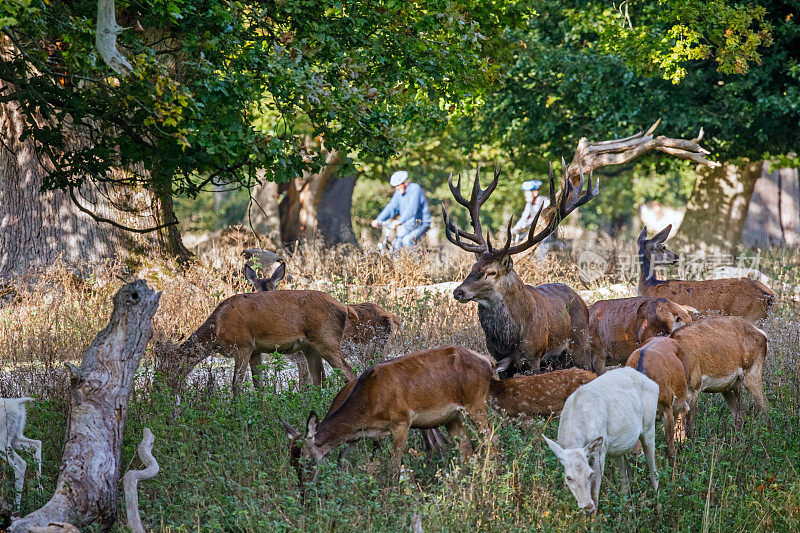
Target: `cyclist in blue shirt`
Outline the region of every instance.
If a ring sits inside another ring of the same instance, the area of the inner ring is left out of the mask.
[[[431,218],[427,199],[423,190],[418,184],[409,182],[407,171],[397,171],[390,177],[390,184],[394,187],[395,192],[387,206],[383,209],[376,219],[371,222],[372,227],[378,228],[384,221],[396,217],[398,218],[390,223],[390,227],[396,228],[397,234],[393,243],[396,248],[414,246],[417,242],[430,228]]]

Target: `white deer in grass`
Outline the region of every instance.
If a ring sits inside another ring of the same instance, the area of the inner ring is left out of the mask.
[[[622,492],[629,493],[627,466],[624,454],[632,450],[638,439],[642,443],[653,489],[658,490],[658,474],[655,462],[655,423],[659,391],[658,385],[642,373],[643,369],[625,367],[608,372],[577,389],[566,401],[559,423],[557,442],[543,437],[564,467],[566,484],[576,499],[579,507],[588,512],[597,513],[599,493],[606,457],[614,458],[621,472]]]

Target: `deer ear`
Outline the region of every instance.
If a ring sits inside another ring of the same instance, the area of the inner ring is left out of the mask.
[[[258,278],[255,272],[249,265],[245,264],[244,269],[244,275],[245,279],[255,286]]]
[[[587,457],[595,454],[599,452],[603,443],[603,436],[599,436],[584,447],[584,451]]]
[[[672,229],[672,225],[670,224],[665,228],[655,235],[652,240],[660,243],[665,241],[668,237]]]
[[[510,255],[506,255],[504,256],[503,256],[500,262],[502,267],[507,271],[511,270],[513,266],[513,261]]]
[[[637,243],[641,245],[642,244],[647,240],[647,229],[645,226],[642,231],[638,237],[637,242]]]
[[[496,363],[495,369],[496,373],[499,373],[504,371],[508,369],[511,364],[513,358],[509,356]]]
[[[281,281],[285,277],[286,271],[286,263],[281,263],[276,269],[273,273],[270,279],[276,284]]]
[[[543,435],[542,436],[545,441],[556,456],[561,461],[564,455],[564,451],[562,447],[556,442]]]
[[[302,435],[288,423],[281,419],[280,420],[288,436],[290,441],[294,441]]]
[[[311,411],[311,412],[307,421],[307,431],[306,438],[313,438],[317,431],[319,422],[318,417],[315,411]]]

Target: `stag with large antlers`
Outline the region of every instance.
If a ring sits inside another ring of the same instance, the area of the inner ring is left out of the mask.
[[[526,240],[516,246],[511,246],[511,227],[513,219],[508,222],[506,245],[498,249],[492,247],[490,236],[484,238],[479,217],[480,208],[496,188],[501,168],[496,165],[493,180],[485,190],[481,189],[478,166],[471,198],[468,202],[461,194],[460,175],[457,186],[449,180],[450,189],[457,202],[469,210],[474,233],[469,233],[456,227],[443,207],[443,214],[447,238],[455,245],[478,256],[478,260],[463,283],[454,290],[454,298],[462,303],[476,301],[479,305],[479,318],[486,337],[487,348],[497,361],[511,356],[512,362],[505,374],[510,376],[519,370],[538,372],[541,358],[550,355],[559,355],[566,351],[570,352],[576,365],[589,369],[591,362],[587,337],[588,307],[575,291],[561,283],[546,284],[535,287],[525,285],[513,269],[512,256],[536,246],[556,229],[562,219],[595,196],[598,190],[583,189],[583,175],[577,187],[572,184],[565,170],[561,197],[556,201],[552,165],[550,169],[550,201],[557,211],[552,212],[548,223],[542,231],[535,232],[541,209],[536,215]]]
[[[562,158],[563,183],[558,200],[551,165],[550,174],[550,206],[537,213],[525,241],[511,247],[511,226],[513,221],[509,221],[506,244],[500,249],[493,248],[489,237],[484,238],[479,217],[480,208],[496,188],[500,170],[496,167],[493,181],[485,190],[480,187],[478,168],[470,201],[461,196],[460,177],[456,186],[449,182],[451,191],[456,201],[468,209],[474,232],[469,233],[456,227],[443,208],[443,214],[447,239],[462,249],[476,254],[479,258],[464,282],[454,290],[454,298],[461,302],[476,301],[479,305],[479,318],[486,337],[487,347],[496,360],[511,356],[513,363],[506,374],[511,376],[516,371],[529,370],[538,371],[541,357],[569,351],[576,365],[586,368],[591,366],[587,335],[588,313],[586,305],[575,291],[563,284],[555,283],[533,287],[525,285],[513,269],[512,256],[535,247],[556,229],[561,220],[598,194],[598,186],[591,192],[589,184],[584,191],[584,175],[599,167],[624,163],[650,150],[655,150],[712,167],[719,165],[705,158],[708,152],[699,145],[703,131],[695,139],[687,140],[652,136],[659,120],[646,132],[622,139],[589,143],[585,138],[580,140],[572,164],[566,165]]]

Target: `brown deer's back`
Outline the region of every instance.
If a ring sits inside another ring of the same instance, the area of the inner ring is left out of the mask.
[[[692,322],[687,312],[665,298],[637,297],[597,301],[589,309],[589,329],[593,353],[605,349],[614,363],[624,363],[632,352],[649,339],[656,336],[667,336],[672,332],[676,314],[685,322]]]
[[[659,407],[663,409],[672,408],[673,401],[679,404],[686,403],[687,383],[686,369],[680,355],[680,344],[673,339],[664,337],[656,337],[651,339],[641,348],[632,352],[627,360],[626,365],[637,370],[643,352],[645,357],[642,363],[645,374],[659,385]]]
[[[690,377],[690,387],[698,385],[697,381],[704,376],[713,378],[732,375],[739,368],[746,371],[756,364],[763,364],[767,348],[766,334],[746,319],[734,316],[722,316],[698,320],[673,332],[671,337],[679,343],[681,353]]]
[[[748,278],[730,278],[695,281],[683,280],[665,280],[652,285],[640,284],[639,291],[644,296],[667,298],[679,304],[695,308],[700,312],[716,312],[726,315],[743,317],[754,322],[766,318],[770,307],[776,300],[776,295],[770,288],[758,281]]]
[[[306,290],[280,290],[282,291],[248,293],[235,295],[222,302],[214,311],[209,319],[213,323],[218,338],[221,344],[236,345],[244,345],[248,343],[281,346],[309,337],[333,335],[340,339],[344,328],[347,308],[329,295],[320,291]]]

